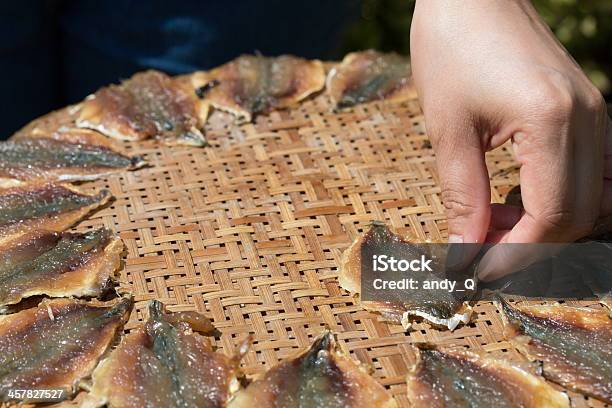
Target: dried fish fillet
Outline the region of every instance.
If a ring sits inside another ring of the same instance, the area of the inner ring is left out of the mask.
[[[11,188],[0,189],[0,240],[10,235],[32,230],[41,229],[53,231],[62,231],[71,226],[91,211],[107,202],[111,196],[109,191],[103,190],[97,194],[87,194],[73,186],[58,184],[30,184]]]
[[[31,122],[27,125],[11,136],[11,140],[17,140],[37,138],[52,139],[64,142],[83,145],[101,146],[122,153],[120,146],[111,139],[101,133],[91,129],[76,127],[76,120],[80,114],[81,104],[76,105],[71,105],[43,116]]]
[[[37,130],[30,132],[22,132],[12,136],[11,140],[24,140],[40,138],[45,139],[51,139],[63,142],[81,145],[99,146],[124,154],[120,146],[115,141],[94,130],[84,128],[70,127],[61,127],[60,129],[48,131]]]
[[[0,142],[0,187],[7,184],[12,185],[21,182],[61,181],[74,181],[91,180],[121,171],[135,169],[143,166],[146,162],[140,157],[129,157],[106,147],[91,145],[70,143],[48,138],[25,138],[20,140]]]
[[[272,368],[260,379],[252,383],[244,390],[239,392],[229,404],[229,408],[245,408],[260,407],[293,408],[310,407],[341,408],[396,408],[397,404],[384,388],[349,357],[342,353],[331,332],[326,331],[316,339],[310,348],[295,358],[287,360]]]
[[[407,376],[408,398],[412,407],[419,408],[470,407],[468,408],[509,407],[538,408],[542,407],[555,408],[570,408],[568,395],[556,390],[543,379],[512,363],[464,351],[453,350],[443,351],[435,348],[422,346],[414,349],[418,359]]]
[[[367,310],[381,314],[386,320],[401,324],[406,329],[410,328],[413,317],[420,317],[438,326],[446,327],[452,331],[461,323],[465,324],[469,322],[472,310],[467,300],[468,293],[460,296],[450,293],[446,290],[412,290],[401,292],[401,298],[388,301],[369,301],[363,300],[359,303]],[[351,293],[359,294],[361,290],[361,279],[366,273],[373,277],[377,272],[373,271],[371,262],[362,262],[362,254],[367,253],[366,259],[370,259],[372,255],[385,255],[399,259],[409,259],[418,258],[422,255],[421,248],[390,230],[384,223],[374,222],[362,235],[358,237],[344,253],[341,262],[339,274],[339,285]],[[411,272],[413,278],[421,282],[428,280],[440,280],[444,278],[428,272]],[[362,269],[364,265],[368,270]]]
[[[159,301],[151,301],[149,308],[150,317],[146,324],[130,332],[108,358],[102,361],[92,375],[93,383],[85,407],[96,407],[106,405],[113,408],[142,407],[186,408],[191,407],[225,407],[228,400],[239,386],[236,376],[238,370],[239,358],[231,359],[220,353],[214,352],[207,339],[192,331],[194,322],[197,329],[203,329],[208,335],[215,330],[204,317],[197,318],[193,313],[165,314]]]
[[[243,55],[234,60],[208,72],[201,72],[193,74],[193,83],[199,90],[199,94],[215,108],[229,112],[237,116],[238,120],[250,122],[254,114],[268,112],[274,109],[285,108],[295,104],[310,95],[322,89],[325,81],[325,73],[322,63],[317,60],[307,60],[290,55],[284,55],[276,57],[267,57],[259,55]]]
[[[412,83],[410,63],[409,58],[393,53],[383,53],[372,50],[347,54],[341,63],[329,72],[326,83],[327,91],[336,107],[341,108],[349,107],[358,104],[383,99],[394,102],[401,102],[416,98],[416,91]]]
[[[123,249],[123,243],[107,228],[84,233],[62,233],[46,231],[37,231],[5,240],[0,240],[0,309],[4,306],[18,303],[24,298],[37,295],[45,295],[53,297],[90,297],[99,296],[104,293],[120,263],[120,254]]]
[[[61,109],[53,111],[34,120],[15,133],[12,137],[12,139],[42,134],[47,135],[63,129],[75,127],[75,122],[81,108],[80,103],[76,105],[71,105]]]
[[[173,145],[204,146],[206,141],[201,131],[207,115],[207,104],[202,103],[197,97],[194,90],[185,86],[183,82],[174,80],[165,74],[152,70],[136,74],[119,85],[112,85],[102,88],[84,101],[76,123],[78,127],[94,129],[110,137],[123,140],[142,140],[157,136],[166,144]]]
[[[0,317],[0,400],[5,401],[9,400],[8,391],[12,389],[64,389],[63,397],[68,397],[73,394],[77,383],[92,372],[100,358],[108,348],[126,319],[132,303],[129,298],[101,305],[66,299],[44,300],[37,308],[28,309],[14,314]]]
[[[554,305],[512,306],[499,296],[496,304],[504,316],[505,333],[519,351],[531,359],[543,362],[543,375],[548,379],[565,387],[602,400],[608,403],[612,403],[612,330],[612,320],[606,310],[600,310]]]

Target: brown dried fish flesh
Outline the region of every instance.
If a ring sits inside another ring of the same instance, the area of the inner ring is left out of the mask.
[[[266,113],[274,109],[279,109],[291,106],[323,88],[325,80],[324,68],[321,62],[317,60],[307,60],[290,55],[283,55],[276,57],[267,57],[260,55],[242,55],[236,59],[208,72],[198,72],[193,75],[193,83],[198,89],[205,102],[209,103],[215,108],[229,112],[235,115],[239,121],[251,121],[255,113]]]
[[[392,102],[401,102],[416,98],[416,91],[412,82],[409,58],[393,53],[383,53],[371,50],[361,52],[351,53],[347,55],[340,64],[330,70],[326,83],[327,92],[335,106],[339,108],[349,107],[358,104],[378,100],[384,100]]]
[[[9,397],[9,390],[47,389],[62,390],[62,398],[68,398],[73,394],[78,382],[91,374],[101,356],[106,352],[127,318],[132,302],[125,298],[117,301],[97,305],[75,300],[64,299],[44,300],[38,307],[0,317],[0,400],[5,401],[13,399]]]
[[[558,305],[528,305],[512,306],[499,295],[496,303],[504,318],[505,334],[520,352],[530,359],[542,362],[543,375],[548,379],[575,391],[612,403],[612,329],[612,321],[607,310],[574,307]]]
[[[103,295],[108,288],[116,271],[120,265],[120,255],[123,249],[123,245],[120,239],[107,229],[100,229],[84,233],[53,232],[49,231],[36,231],[0,241],[0,309],[5,306],[17,303],[27,297],[39,295],[54,297],[94,297]]]
[[[230,408],[245,408],[260,407],[283,408],[396,408],[397,403],[387,391],[359,365],[341,351],[331,332],[325,331],[314,342],[310,348],[296,357],[282,362],[265,373],[263,377],[255,381],[244,390],[239,392],[229,405]]]

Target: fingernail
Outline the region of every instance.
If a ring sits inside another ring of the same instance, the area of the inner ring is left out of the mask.
[[[492,270],[491,271],[491,266],[490,257],[487,257],[486,254],[485,255],[481,260],[477,266],[476,270],[476,274],[479,279],[484,281],[488,281],[487,276],[491,274]]]
[[[452,235],[449,235],[448,242],[450,244],[462,244],[464,241],[463,236],[454,234],[450,234]]]

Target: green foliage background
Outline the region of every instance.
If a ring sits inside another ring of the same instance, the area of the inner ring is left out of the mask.
[[[606,97],[609,105],[612,101],[612,0],[533,0],[535,6],[560,40]],[[360,20],[351,25],[347,30],[344,46],[346,52],[359,49],[374,48],[386,51],[394,51],[409,54],[409,34],[415,0],[361,0],[360,5]]]

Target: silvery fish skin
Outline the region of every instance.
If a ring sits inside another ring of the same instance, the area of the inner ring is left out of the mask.
[[[212,334],[216,329],[203,317],[197,318],[194,313],[165,314],[161,302],[151,301],[149,308],[150,319],[143,325],[131,331],[114,351],[97,367],[92,376],[93,384],[84,407],[97,407],[105,405],[115,408],[163,407],[168,408],[215,407],[225,407],[232,394],[239,386],[236,376],[240,359],[233,359],[214,351],[207,339],[192,331],[196,329],[203,330],[207,334]]]
[[[123,243],[107,228],[83,233],[63,233],[47,231],[37,231],[0,241],[0,309],[5,306],[17,303],[29,296],[44,295],[55,297],[92,297],[101,296],[106,290],[120,264],[120,255],[123,249]]]
[[[276,57],[267,57],[260,55],[243,55],[238,58],[208,72],[196,72],[192,77],[192,82],[206,102],[218,109],[227,111],[237,116],[238,121],[250,122],[255,114],[268,112],[274,109],[281,109],[295,104],[313,93],[322,89],[325,81],[324,67],[319,60],[307,60],[290,55],[283,55]]]
[[[554,305],[512,306],[499,296],[497,300],[498,309],[503,313],[506,337],[510,339],[518,350],[532,360],[543,361],[543,375],[548,379],[575,391],[612,403],[612,329],[612,321],[607,310],[601,310]]]
[[[336,107],[341,108],[350,107],[362,103],[378,100],[385,100],[395,102],[401,102],[416,98],[416,91],[412,83],[410,63],[409,58],[393,53],[383,53],[372,50],[348,54],[339,65],[330,70],[326,83],[327,91]]]
[[[295,358],[287,360],[268,370],[262,378],[253,382],[244,390],[239,392],[229,404],[229,408],[248,408],[259,407],[282,408],[397,408],[397,403],[378,382],[365,372],[366,371],[341,352],[331,332],[326,331],[316,339],[310,348]]]
[[[461,323],[465,324],[469,322],[472,310],[466,298],[470,295],[466,292],[460,296],[451,294],[446,290],[413,290],[401,292],[402,297],[396,301],[359,301],[365,309],[379,314],[388,321],[400,324],[406,329],[411,328],[412,318],[421,317],[433,324],[453,330]],[[382,222],[373,222],[363,234],[359,236],[343,254],[340,267],[339,278],[340,286],[351,293],[357,294],[361,292],[361,278],[363,274],[368,273],[370,277],[376,275],[370,263],[366,263],[371,270],[366,271],[362,270],[362,251],[379,255],[393,256],[397,259],[415,259],[420,257],[419,249],[412,243],[410,238],[404,238],[391,230]],[[441,278],[428,272],[412,273],[411,277],[421,281]]]
[[[70,397],[74,392],[78,382],[91,374],[99,359],[109,347],[126,320],[132,303],[129,298],[98,305],[70,299],[44,300],[38,307],[0,317],[0,401],[9,401],[8,391],[12,389],[64,389],[63,398]]]
[[[529,408],[570,408],[568,395],[556,390],[540,377],[512,363],[461,350],[451,350],[445,351],[431,347],[413,348],[418,359],[407,375],[408,398],[412,408],[487,408],[491,407],[508,408],[518,407]]]
[[[22,186],[0,189],[0,240],[14,234],[20,234],[27,231],[38,229],[54,231],[63,231],[74,224],[94,209],[108,202],[111,196],[109,191],[103,190],[96,194],[88,194],[73,186],[62,184],[28,184]]]
[[[19,140],[0,142],[0,187],[5,184],[15,185],[15,182],[74,181],[91,180],[121,171],[135,169],[143,166],[146,162],[140,157],[129,157],[107,147],[83,144],[77,144],[49,138],[24,138]]]
[[[119,85],[112,85],[102,88],[84,101],[76,122],[77,127],[94,129],[110,137],[122,140],[142,140],[154,137],[160,138],[164,143],[171,145],[184,145],[200,147],[206,145],[206,141],[201,131],[208,113],[207,105],[202,103],[195,94],[195,89],[185,86],[184,81],[177,81],[161,72],[151,70],[136,74]]]

